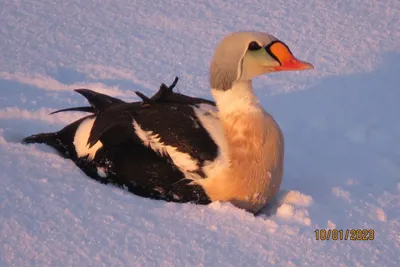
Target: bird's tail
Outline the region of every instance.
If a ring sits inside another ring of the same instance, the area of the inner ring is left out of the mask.
[[[55,133],[39,133],[41,134],[37,134],[26,137],[21,141],[26,144],[39,143],[43,143],[52,146],[53,143],[56,142],[57,138],[57,134]]]
[[[59,138],[58,133],[39,133],[41,134],[37,134],[26,137],[22,140],[22,143],[27,144],[31,144],[36,143],[45,144],[53,148],[58,151],[61,155],[65,155],[67,151],[66,147],[63,146]]]

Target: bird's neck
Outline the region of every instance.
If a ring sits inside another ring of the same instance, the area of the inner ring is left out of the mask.
[[[282,174],[283,152],[283,137],[279,127],[274,120],[271,115],[264,111],[253,91],[251,81],[235,83],[231,89],[224,91],[212,90],[219,112],[218,116],[224,131],[227,149],[226,154],[228,162],[228,168],[224,170],[213,179],[211,179],[209,187],[204,181],[204,187],[213,200],[222,200],[233,201],[237,206],[256,211],[278,191],[280,185]]]
[[[252,85],[252,81],[242,81],[234,83],[231,89],[225,91],[214,89],[211,91],[213,96],[215,100],[219,111],[220,117],[230,116],[234,114],[239,114],[246,115],[249,113],[262,110],[262,108],[257,98],[254,94]]]
[[[269,114],[264,111],[259,101],[253,92],[251,81],[238,82],[233,85],[231,89],[224,91],[213,90],[212,93],[215,99],[218,109],[218,116],[224,131],[227,147],[229,161],[232,169],[239,169],[244,167],[245,162],[250,161],[256,162],[254,157],[257,157],[264,144],[267,133],[268,135],[266,118]]]

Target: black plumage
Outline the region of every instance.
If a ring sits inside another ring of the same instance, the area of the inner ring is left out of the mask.
[[[68,125],[56,133],[44,133],[27,137],[23,141],[27,143],[43,143],[55,148],[63,157],[71,159],[88,176],[104,184],[112,184],[122,187],[139,196],[178,202],[193,202],[199,204],[206,204],[210,202],[209,198],[200,186],[190,184],[191,180],[187,178],[187,173],[192,173],[201,179],[204,175],[202,168],[206,161],[212,161],[218,156],[218,147],[201,123],[194,110],[200,103],[215,106],[214,102],[173,92],[178,77],[171,86],[161,85],[159,91],[150,98],[136,91],[142,101],[129,103],[115,98],[86,89],[79,89],[75,90],[88,100],[91,106],[70,108],[59,110],[53,113],[72,111],[79,111],[93,113]],[[161,149],[154,148],[145,142],[135,128],[134,123],[140,126],[142,133],[150,133],[158,138],[159,144],[175,148],[178,152],[187,154],[197,164],[195,169],[184,170],[174,162],[170,154]],[[86,119],[95,119],[87,141],[89,148],[100,141],[102,145],[97,151],[93,159],[88,156],[78,157],[74,143],[74,138],[79,127]]]
[[[127,103],[124,101],[104,94],[98,93],[88,89],[75,89],[74,91],[78,92],[80,94],[86,98],[89,102],[91,106],[77,107],[70,108],[58,110],[51,113],[49,114],[54,114],[62,112],[71,111],[79,111],[93,113],[97,114],[104,111],[110,107],[116,105],[124,103]]]

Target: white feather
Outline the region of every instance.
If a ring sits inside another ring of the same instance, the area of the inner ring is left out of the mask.
[[[224,91],[213,89],[212,88],[211,92],[213,96],[216,101],[220,114],[225,117],[229,114],[236,113],[246,113],[255,111],[256,112],[262,110],[261,104],[260,104],[258,99],[255,96],[250,82],[246,81],[235,83],[231,89]]]
[[[176,147],[164,144],[160,139],[159,135],[155,134],[151,131],[147,131],[143,130],[137,122],[133,120],[133,126],[135,131],[138,136],[142,141],[144,145],[163,155],[168,154],[176,166],[185,174],[186,178],[196,179],[200,177],[197,174],[189,173],[197,170],[199,166],[197,160],[193,159],[189,154],[178,151]]]
[[[94,158],[98,150],[103,146],[101,142],[97,141],[90,149],[88,144],[87,144],[89,137],[91,129],[92,129],[95,118],[88,118],[84,120],[81,123],[78,127],[75,134],[73,143],[78,157],[82,157],[87,156],[91,161]]]
[[[228,163],[229,165],[228,156],[228,147],[224,133],[223,128],[218,117],[218,110],[215,106],[207,104],[201,104],[194,108],[195,113],[202,125],[207,131],[210,135],[213,140],[216,144],[218,148],[218,156],[212,161],[206,161],[203,167],[203,171],[206,175],[206,177],[212,176],[217,173],[227,168]]]
[[[97,173],[100,177],[105,178],[107,177],[107,173],[105,169],[106,168],[101,167],[97,167]]]

